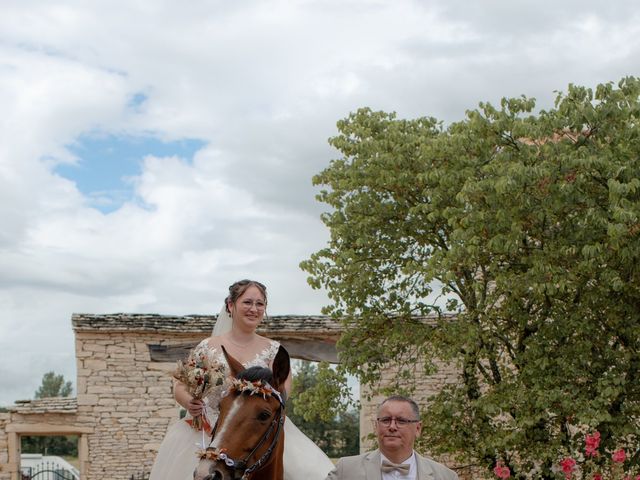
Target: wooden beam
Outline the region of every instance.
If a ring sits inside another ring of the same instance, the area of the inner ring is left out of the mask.
[[[60,425],[40,423],[28,424],[11,423],[6,426],[6,432],[33,435],[58,435],[89,434],[94,432],[94,428],[85,426],[75,425]]]
[[[330,363],[339,363],[336,346],[335,343],[330,343],[319,341],[312,341],[296,339],[283,339],[279,341],[285,347],[292,358],[297,359],[313,361],[326,361]]]
[[[326,361],[332,363],[339,363],[336,347],[334,342],[325,342],[318,340],[286,339],[281,339],[280,342],[287,350],[291,358],[313,361]],[[179,344],[167,345],[148,344],[150,356],[152,362],[174,362],[186,358],[189,352],[197,344],[191,343],[183,343]]]
[[[196,346],[197,345],[194,343],[167,345],[148,344],[151,362],[176,362],[179,360],[185,359],[188,355],[190,350]]]

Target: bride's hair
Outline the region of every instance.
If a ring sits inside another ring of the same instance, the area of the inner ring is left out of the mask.
[[[228,306],[229,302],[234,303],[249,287],[253,286],[257,288],[262,294],[266,303],[267,297],[266,286],[259,282],[247,279],[243,279],[232,284],[229,288],[229,295],[225,299],[225,308],[228,313],[230,313]]]

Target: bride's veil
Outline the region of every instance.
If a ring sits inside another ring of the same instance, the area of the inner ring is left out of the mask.
[[[232,326],[232,319],[226,309],[226,304],[225,304],[218,315],[212,332],[212,336],[219,336],[231,330]]]

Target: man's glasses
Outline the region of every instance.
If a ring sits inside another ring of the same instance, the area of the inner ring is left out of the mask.
[[[266,303],[262,301],[258,300],[258,301],[245,300],[241,302],[242,305],[245,310],[250,310],[254,305],[257,311],[264,311],[266,307]]]
[[[400,428],[412,423],[417,423],[421,420],[415,420],[407,419],[400,417],[383,417],[381,418],[377,418],[377,421],[384,426],[387,427],[391,426],[392,422],[395,420],[396,426]]]

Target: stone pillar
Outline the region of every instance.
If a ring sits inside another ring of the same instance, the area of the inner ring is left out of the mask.
[[[6,426],[10,419],[10,413],[0,413],[0,480],[10,480],[10,471],[9,440],[9,436],[6,431]]]
[[[19,470],[21,451],[20,438],[18,434],[14,432],[8,432],[8,453],[9,459],[8,464],[9,478],[12,480],[20,480],[20,474]]]
[[[86,480],[88,473],[87,474],[89,456],[88,439],[86,434],[82,434],[79,438],[78,445],[78,456],[79,464],[80,480]]]

